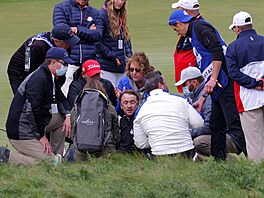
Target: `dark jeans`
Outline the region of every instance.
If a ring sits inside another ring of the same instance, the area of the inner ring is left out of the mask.
[[[224,160],[226,157],[226,132],[228,128],[230,135],[234,141],[237,147],[243,151],[245,155],[247,155],[246,148],[246,144],[243,130],[242,129],[238,112],[234,96],[234,92],[233,81],[229,79],[229,81],[226,87],[221,94],[219,98],[216,102],[212,103],[212,107],[210,121],[210,127],[212,132],[211,145],[211,155],[217,160]]]

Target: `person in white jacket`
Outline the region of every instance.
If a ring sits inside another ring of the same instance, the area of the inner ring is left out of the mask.
[[[151,148],[152,154],[157,155],[173,155],[179,153],[188,158],[193,158],[195,154],[194,147],[190,131],[190,127],[194,129],[200,127],[205,123],[199,114],[186,99],[180,96],[172,95],[163,90],[167,87],[165,80],[158,72],[154,71],[147,74],[145,78],[145,87],[148,94],[150,95],[142,105],[134,121],[134,137],[135,145],[140,149]]]

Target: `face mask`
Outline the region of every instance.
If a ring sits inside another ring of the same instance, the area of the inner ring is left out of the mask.
[[[188,86],[184,86],[186,87],[182,87],[183,93],[186,97],[190,97],[191,93],[189,90]]]
[[[58,76],[62,76],[66,74],[67,70],[67,66],[61,66],[61,69],[56,69],[56,75]]]

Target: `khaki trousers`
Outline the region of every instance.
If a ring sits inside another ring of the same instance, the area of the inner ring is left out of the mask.
[[[11,151],[10,154],[8,163],[12,164],[33,165],[38,163],[40,159],[48,159],[53,160],[54,155],[50,156],[44,153],[43,151],[43,147],[39,140],[35,139],[29,140],[13,140],[11,139],[9,140],[11,144],[16,150],[17,151]],[[46,126],[45,131],[46,133],[50,132],[50,141],[52,149],[54,154],[59,154],[63,155],[64,150],[65,138],[65,132],[62,132],[62,127],[64,120],[64,118],[58,113],[54,114],[52,114],[52,118],[48,125]]]
[[[248,111],[241,113],[239,113],[243,130],[245,135],[247,152],[248,152],[248,158],[252,160],[256,163],[259,164],[264,157],[264,106],[261,106],[263,107],[254,110]]]
[[[210,156],[211,154],[211,135],[201,135],[197,137],[193,140],[194,142],[194,146],[196,150],[197,153],[202,157],[206,156]],[[227,134],[226,135],[226,147],[227,153],[236,153],[238,154],[239,152],[235,144],[232,140],[231,136]]]

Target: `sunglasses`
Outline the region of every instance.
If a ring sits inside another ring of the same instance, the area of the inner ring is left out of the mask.
[[[129,68],[130,73],[131,72],[135,72],[134,71],[137,73],[138,73],[142,70],[138,68]]]

